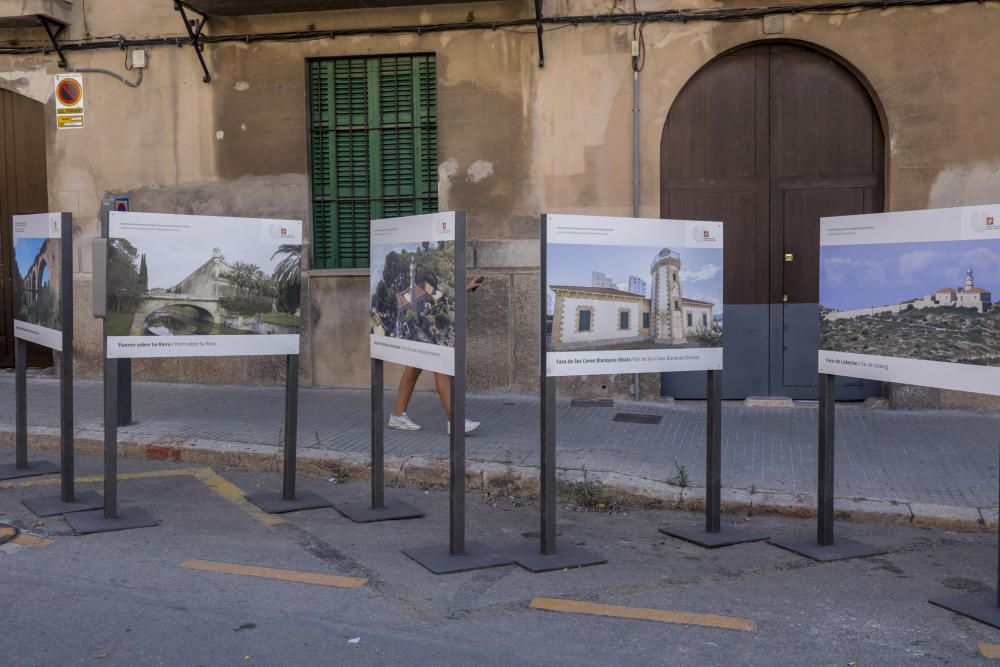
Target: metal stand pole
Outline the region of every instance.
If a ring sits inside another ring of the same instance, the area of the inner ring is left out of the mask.
[[[556,467],[555,462],[557,437],[556,402],[556,378],[546,377],[542,381],[542,391],[540,423],[542,438],[540,453],[540,481],[541,503],[540,526],[541,552],[542,556],[551,556],[556,554],[556,524],[557,502]]]
[[[371,503],[335,503],[334,507],[345,516],[355,522],[362,523],[419,518],[425,515],[422,511],[408,503],[394,500],[386,501],[384,491],[384,364],[381,359],[371,358]]]
[[[722,401],[722,370],[708,370],[707,375],[706,428],[706,473],[705,496],[705,518],[703,530],[697,526],[687,527],[666,527],[658,529],[661,533],[693,543],[706,548],[714,548],[764,540],[769,536],[765,534],[756,533],[721,522]]]
[[[27,367],[27,342],[19,338],[15,342],[15,386],[16,404],[15,467],[23,470],[28,468],[27,435],[27,387],[26,383]]]
[[[465,468],[466,458],[465,441],[467,306],[468,295],[465,289],[467,284],[466,213],[455,212],[455,238],[454,371],[451,384],[449,511],[449,545],[436,545],[406,550],[402,552],[435,574],[442,574],[488,568],[511,564],[512,560],[495,549],[478,542],[465,542]]]
[[[118,518],[117,509],[117,437],[118,433],[117,388],[117,359],[105,359],[104,386],[104,428],[104,501],[103,515],[106,520],[113,520]]]
[[[541,499],[540,522],[540,549],[525,545],[512,551],[516,564],[532,572],[542,572],[581,567],[606,563],[606,559],[573,545],[557,546],[557,501],[558,493],[556,475],[557,413],[557,378],[548,376],[547,361],[548,342],[547,337],[547,215],[541,217],[540,245],[540,337],[539,346],[540,362],[539,366],[540,408],[540,487]],[[638,393],[638,375],[636,375],[636,390]]]
[[[828,374],[819,374],[818,455],[817,513],[817,541],[794,538],[772,538],[769,543],[820,562],[826,562],[885,554],[886,550],[844,538],[834,538],[834,504],[835,402],[835,388],[836,376]]]
[[[713,534],[721,532],[721,450],[722,434],[721,411],[721,371],[708,371],[706,441],[706,495],[705,499],[706,525],[706,531]]]
[[[282,500],[293,501],[296,497],[297,447],[297,403],[298,381],[298,355],[286,355],[286,391],[284,433],[284,458],[282,488]]]
[[[382,360],[372,358],[371,363],[371,507],[376,510],[383,509],[385,505],[384,490],[384,364]]]
[[[450,431],[450,467],[449,490],[449,553],[453,556],[465,556],[465,433],[464,378],[457,375],[451,378],[451,389],[452,413]]]
[[[132,402],[132,359],[119,359],[117,365],[117,402],[118,426],[126,426],[133,423]]]
[[[15,464],[0,465],[0,480],[16,479],[55,473],[59,472],[59,467],[55,464],[45,460],[35,461],[29,461],[28,456],[27,395],[27,341],[15,337]]]
[[[954,595],[929,600],[930,604],[940,607],[994,627],[1000,629],[1000,522],[998,522],[997,536],[998,540],[997,579],[997,590]],[[1000,496],[1000,486],[998,486],[998,496]]]
[[[835,394],[834,389],[835,375],[820,375],[818,455],[817,529],[817,541],[820,546],[831,546],[834,542],[833,526],[834,516],[834,467],[835,445]]]
[[[59,495],[28,499],[21,502],[38,516],[45,517],[75,512],[99,509],[103,507],[103,498],[94,491],[75,492],[75,470],[73,420],[74,404],[73,378],[74,310],[73,295],[72,214],[61,213],[61,268],[60,275],[61,297],[61,320],[62,328],[60,360],[60,422],[61,486]]]
[[[304,510],[332,507],[332,503],[315,493],[308,491],[297,492],[296,488],[298,391],[299,355],[286,355],[286,392],[284,426],[282,482],[281,492],[265,492],[246,496],[247,500],[256,505],[265,512],[275,514]]]

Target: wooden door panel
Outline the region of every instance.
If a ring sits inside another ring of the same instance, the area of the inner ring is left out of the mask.
[[[670,217],[679,219],[724,221],[724,247],[738,250],[725,252],[724,257],[723,277],[724,283],[724,300],[726,304],[747,304],[766,303],[767,294],[766,283],[745,278],[767,273],[767,254],[768,240],[754,216],[757,192],[675,192],[668,195],[668,208]]]
[[[820,53],[799,48],[776,47],[772,50],[770,66],[771,108],[771,162],[772,186],[785,187],[781,179],[799,176],[818,176],[824,179],[847,176],[869,177],[873,172],[874,152],[873,139],[875,126],[878,122],[868,93],[849,71],[831,58]]]
[[[787,303],[798,303],[817,304],[819,300],[819,238],[820,218],[829,216],[850,215],[864,212],[864,189],[860,188],[793,190],[782,193],[783,231],[782,282]],[[792,261],[787,261],[784,255],[792,255]]]

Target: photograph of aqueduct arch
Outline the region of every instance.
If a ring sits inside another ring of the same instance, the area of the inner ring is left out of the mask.
[[[109,336],[145,336],[275,334],[297,334],[300,321],[300,245],[264,244],[252,234],[245,239],[237,235],[214,246],[192,243],[190,238],[178,241],[115,238],[109,242],[108,273],[108,316]]]
[[[61,252],[61,240],[48,238],[22,238],[15,241],[13,259],[14,281],[15,319],[24,322],[55,330],[61,330],[61,292],[60,288]]]

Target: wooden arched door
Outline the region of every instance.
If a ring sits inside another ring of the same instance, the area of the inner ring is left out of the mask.
[[[45,129],[45,109],[41,103],[4,89],[0,89],[0,367],[10,367],[14,365],[13,311],[12,216],[20,214],[39,213],[48,211]],[[29,342],[28,347],[28,362],[31,367],[52,366],[52,351]]]
[[[725,349],[724,395],[729,398],[765,395],[816,398],[817,390],[819,219],[824,216],[880,212],[884,197],[884,136],[875,106],[865,87],[846,67],[822,52],[786,42],[744,47],[717,58],[697,73],[684,87],[669,112],[661,142],[661,216],[668,218],[719,220],[725,222],[724,313]],[[693,374],[664,375],[663,393],[679,397],[703,397],[705,384]],[[839,391],[841,398],[859,398],[879,392],[877,383],[848,382]]]

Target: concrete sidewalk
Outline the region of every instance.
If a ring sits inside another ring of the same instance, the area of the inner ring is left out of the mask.
[[[897,514],[910,521],[922,513],[974,524],[982,514],[976,509],[997,507],[999,414],[967,411],[888,411],[844,403],[838,408],[836,493],[845,512]],[[560,478],[564,480],[596,479],[623,493],[671,502],[683,499],[696,506],[704,478],[705,407],[703,403],[645,404],[617,401],[613,408],[574,408],[567,399],[558,404]],[[138,458],[170,458],[259,469],[277,466],[283,414],[283,388],[135,383],[133,413],[137,423],[120,429],[120,442],[161,448]],[[812,510],[816,481],[816,406],[808,403],[791,408],[749,408],[738,402],[724,405],[723,480],[729,505],[789,505],[805,516]],[[299,409],[300,466],[309,472],[310,461],[318,462],[314,473],[344,470],[353,476],[366,474],[369,446],[369,393],[363,390],[302,388]],[[484,424],[467,442],[470,475],[519,477],[529,491],[538,463],[538,401],[535,396],[470,396],[468,414]],[[417,393],[408,413],[426,428],[419,432],[386,431],[387,469],[398,465],[407,482],[431,484],[445,482],[448,447],[443,411],[434,393]],[[36,435],[54,435],[58,422],[58,383],[50,377],[29,377],[29,424]],[[76,382],[76,425],[80,441],[92,439],[91,452],[101,443],[102,390],[99,381]],[[13,373],[0,374],[0,431],[10,446],[14,409]],[[611,421],[618,411],[662,415],[660,425],[631,424]],[[242,465],[255,457],[265,457],[267,465]],[[187,453],[160,451],[174,446]],[[387,411],[394,395],[386,392]],[[996,512],[984,514],[990,524]]]

